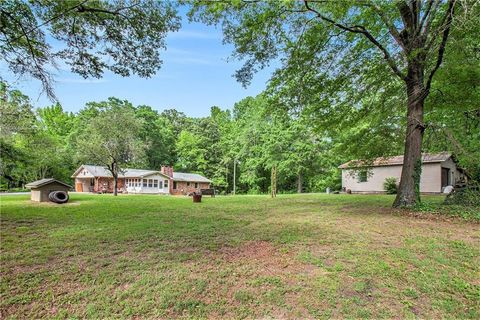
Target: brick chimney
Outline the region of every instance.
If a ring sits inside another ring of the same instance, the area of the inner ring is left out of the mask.
[[[162,165],[160,170],[162,174],[164,174],[169,177],[169,193],[172,194],[173,194],[173,167],[171,166],[164,166]]]
[[[173,176],[173,167],[169,166],[161,166],[161,173],[162,173],[170,177],[171,179]]]

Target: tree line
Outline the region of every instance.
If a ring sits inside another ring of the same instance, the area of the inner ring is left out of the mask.
[[[422,152],[452,151],[474,181],[479,179],[480,110],[479,70],[480,6],[478,1],[459,0],[345,1],[222,1],[186,0],[178,2],[145,0],[119,1],[103,1],[77,0],[65,2],[6,0],[0,6],[0,51],[2,60],[13,74],[39,80],[48,96],[55,100],[51,68],[59,59],[82,77],[100,77],[107,70],[123,76],[134,74],[144,77],[152,76],[161,66],[160,51],[165,48],[165,36],[181,27],[178,6],[187,6],[189,20],[222,27],[225,42],[233,44],[232,56],[245,64],[234,74],[240,83],[247,86],[256,72],[274,62],[280,64],[262,95],[241,100],[230,112],[213,107],[209,117],[193,119],[172,110],[160,113],[147,106],[133,106],[128,102],[112,98],[104,102],[91,102],[76,114],[66,113],[57,105],[33,112],[25,96],[3,85],[2,109],[7,109],[2,132],[2,183],[16,187],[30,178],[50,174],[67,177],[61,170],[71,171],[73,165],[87,160],[105,164],[114,174],[123,166],[140,166],[157,169],[158,164],[173,164],[177,169],[200,172],[214,179],[217,186],[227,192],[232,190],[233,172],[238,167],[239,192],[266,192],[277,184],[280,191],[318,191],[326,187],[339,188],[339,176],[336,166],[346,160],[405,154],[399,191],[393,206],[413,206],[419,201],[418,189]],[[58,121],[61,129],[56,128],[48,121]],[[15,115],[17,106],[24,116]]]
[[[323,192],[327,188],[338,191],[341,186],[341,175],[337,166],[351,159],[400,154],[403,146],[402,130],[388,121],[389,117],[379,121],[351,114],[352,119],[321,125],[313,125],[317,115],[305,112],[293,112],[286,106],[282,96],[271,89],[255,97],[247,97],[236,103],[231,110],[223,110],[217,106],[211,107],[209,116],[198,118],[190,117],[172,108],[159,112],[150,106],[142,105],[136,106],[125,100],[110,98],[106,101],[87,103],[84,108],[75,113],[65,111],[59,103],[34,110],[27,96],[1,83],[1,182],[1,189],[23,188],[26,183],[49,176],[71,183],[71,175],[81,163],[110,166],[115,160],[118,172],[128,167],[159,170],[162,165],[172,165],[176,171],[200,173],[213,180],[216,189],[225,194],[233,192],[234,172],[237,193],[268,193],[272,191],[272,170],[276,173],[277,192]],[[432,138],[427,138],[426,151],[434,152],[447,150],[455,152],[460,163],[477,180],[480,172],[478,164],[479,142],[479,114],[476,110],[442,116],[443,122],[435,125],[445,130],[432,131]]]
[[[319,191],[328,186],[338,189],[340,181],[335,168],[339,164],[328,155],[332,142],[313,131],[305,118],[291,116],[286,113],[270,113],[269,100],[264,93],[256,97],[248,97],[236,103],[232,110],[223,110],[216,106],[212,106],[209,117],[193,118],[173,109],[160,112],[147,105],[135,106],[125,100],[110,98],[106,101],[89,103],[77,113],[66,112],[59,103],[34,110],[28,97],[2,83],[1,88],[1,123],[2,127],[1,140],[2,161],[1,172],[1,189],[22,188],[25,184],[33,180],[49,177],[71,182],[71,175],[78,166],[83,163],[109,166],[114,158],[119,170],[127,168],[139,168],[159,170],[162,165],[172,165],[176,171],[195,172],[209,177],[220,192],[229,193],[233,190],[233,172],[236,171],[236,190],[240,193],[267,193],[271,185],[270,174],[272,167],[278,167],[278,190],[285,192]]]

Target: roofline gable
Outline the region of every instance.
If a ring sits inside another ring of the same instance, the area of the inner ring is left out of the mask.
[[[25,185],[25,187],[30,188],[37,188],[53,183],[57,183],[69,188],[73,188],[72,186],[68,185],[68,184],[53,178],[49,178],[51,179],[43,179],[45,180],[44,182],[37,185],[33,185],[31,184],[41,180],[34,181]]]
[[[140,178],[147,177],[151,175],[157,174],[169,179],[170,179],[170,177],[160,171],[156,170],[143,170],[147,172],[143,173],[140,173],[137,175],[129,177],[124,177],[125,173],[129,170],[142,170],[144,169],[139,169],[127,168],[121,171],[124,171],[119,173],[119,178]],[[111,174],[108,176],[98,175],[93,172],[92,172],[86,167],[90,165],[88,165],[82,164],[73,174],[70,178],[75,178],[78,176],[82,169],[88,170],[94,177],[103,177],[112,178]],[[103,169],[108,170],[107,168],[103,166],[91,165],[92,166],[105,168]]]
[[[76,178],[76,177],[80,172],[83,168],[84,170],[84,166],[83,164],[72,174],[71,178]]]
[[[390,166],[403,166],[403,155],[398,156],[388,157],[380,157],[370,160],[351,160],[338,166],[339,169],[349,169],[368,168]],[[439,153],[426,153],[422,154],[422,163],[441,163],[451,159],[456,163],[454,155],[448,152],[441,152]],[[402,157],[401,162],[388,162],[397,157]],[[445,155],[445,158],[433,158],[431,157]]]
[[[146,177],[157,174],[169,179],[171,178],[169,176],[165,174],[160,171],[153,171],[146,174],[140,175],[139,176],[137,176],[141,178]]]

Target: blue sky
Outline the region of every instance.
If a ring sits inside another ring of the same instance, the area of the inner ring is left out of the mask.
[[[167,35],[167,50],[161,53],[163,65],[156,75],[149,79],[144,79],[134,76],[126,78],[110,73],[105,73],[102,79],[85,79],[64,69],[58,70],[56,74],[55,92],[65,110],[76,112],[84,106],[86,102],[104,100],[111,96],[131,101],[134,105],[147,104],[160,111],[166,109],[174,108],[190,116],[198,117],[209,115],[210,107],[216,105],[223,109],[232,108],[234,103],[249,95],[253,96],[265,89],[267,81],[270,77],[272,69],[262,71],[257,74],[249,87],[245,89],[236,80],[232,75],[241,66],[241,62],[228,59],[232,52],[233,46],[222,44],[222,31],[218,28],[197,23],[191,23],[184,17],[180,31]],[[45,95],[41,95],[41,87],[38,81],[22,80],[13,81],[14,86],[19,89],[30,97],[35,107],[41,107],[52,104]],[[6,78],[11,80],[10,76]]]

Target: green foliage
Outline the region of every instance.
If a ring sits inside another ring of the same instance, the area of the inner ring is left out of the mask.
[[[142,121],[142,126],[139,133],[139,137],[142,141],[145,147],[146,159],[146,165],[150,168],[159,168],[163,165],[173,165],[176,160],[175,142],[177,138],[175,135],[174,127],[167,117],[160,114],[149,106],[142,105],[135,109],[135,116]]]
[[[36,118],[28,98],[16,90],[10,90],[4,82],[0,83],[1,96],[5,98],[0,101],[1,125],[0,147],[1,159],[1,183],[8,188],[22,187],[30,181],[48,177],[54,177],[61,180],[69,179],[72,168],[71,154],[66,143],[69,134],[63,130],[62,135],[57,131],[62,128],[61,121],[50,123],[43,121],[43,116],[47,120],[46,113],[39,112],[40,116]],[[51,114],[50,120],[63,118],[64,114],[60,106],[52,107],[56,115]],[[64,127],[72,126],[70,120]],[[71,115],[65,115],[69,120],[73,119]]]
[[[425,138],[425,150],[436,151],[448,150],[454,153],[460,166],[466,169],[469,175],[476,181],[480,181],[480,129],[480,77],[480,55],[478,49],[480,15],[477,14],[465,22],[466,28],[460,31],[454,31],[451,38],[454,43],[446,53],[444,65],[439,71],[432,85],[431,94],[425,105],[426,111],[425,115],[426,121],[429,125]]]
[[[469,185],[469,186],[455,190],[447,196],[444,203],[448,205],[457,205],[471,207],[475,207],[480,211],[480,189],[479,185]]]
[[[438,215],[446,217],[459,217],[465,220],[480,222],[480,211],[479,206],[472,206],[463,204],[462,201],[458,201],[462,204],[456,204],[452,203],[446,204],[446,198],[438,201],[432,202],[422,202],[416,205],[412,209],[417,213],[425,213],[434,215]],[[473,203],[477,200],[474,199],[470,199],[470,202]],[[468,199],[466,202],[469,203]],[[452,200],[448,200],[449,202]]]
[[[387,177],[384,182],[383,184],[384,190],[385,190],[387,194],[396,194],[397,192],[398,186],[397,179],[394,177]]]
[[[207,151],[203,147],[202,136],[198,136],[187,130],[182,130],[177,141],[176,146],[178,157],[177,167],[182,170],[190,171],[194,170],[200,172],[206,169],[207,161],[206,163]]]
[[[76,156],[81,162],[91,163],[106,166],[116,174],[127,166],[134,166],[144,161],[144,148],[139,137],[139,133],[142,125],[142,121],[135,117],[135,108],[127,101],[123,101],[111,98],[107,101],[98,103],[90,103],[90,107],[98,109],[99,111],[98,115],[91,119],[81,130],[76,140],[77,152]]]
[[[415,135],[405,136],[406,122],[405,109],[414,109],[413,100],[423,105],[431,90],[431,82],[443,61],[444,48],[462,51],[464,42],[455,40],[455,36],[460,37],[466,32],[471,36],[470,48],[477,49],[479,7],[472,2],[445,1],[434,4],[415,0],[412,5],[402,1],[397,3],[373,1],[293,1],[209,2],[193,0],[190,14],[195,19],[211,24],[219,24],[223,27],[225,41],[234,45],[233,56],[245,63],[236,73],[237,80],[248,86],[255,72],[275,61],[279,64],[269,85],[268,93],[283,102],[275,108],[284,108],[295,114],[302,114],[311,118],[312,125],[335,144],[341,145],[344,153],[362,159],[399,154],[404,150],[403,145]],[[407,203],[415,203],[407,191],[419,187],[409,182],[398,191]],[[419,175],[411,169],[419,164],[407,163],[418,159],[407,158],[404,169],[409,170],[408,175]],[[460,62],[451,60],[459,69],[468,70]],[[423,127],[423,107],[419,120]],[[470,59],[478,65],[479,59]],[[453,77],[444,79],[450,83]],[[419,90],[411,90],[413,84]],[[437,104],[429,104],[433,110]],[[477,142],[465,144],[477,146]],[[421,151],[421,143],[416,147]],[[415,92],[422,92],[418,97]]]
[[[0,33],[3,39],[0,43],[0,58],[16,76],[26,76],[39,80],[50,97],[55,97],[52,85],[53,77],[50,69],[60,61],[70,66],[71,71],[85,77],[101,77],[106,70],[125,76],[136,74],[142,77],[150,77],[159,69],[162,63],[159,56],[160,49],[165,49],[165,38],[168,32],[178,30],[180,22],[173,2],[148,0],[137,1],[123,0],[107,1],[103,0],[91,1],[78,0],[62,1],[51,1],[3,0],[0,5]]]
[[[421,159],[418,159],[415,164],[414,169],[414,174],[413,178],[414,182],[414,188],[416,196],[416,203],[420,203],[420,183],[422,171],[422,163]]]

